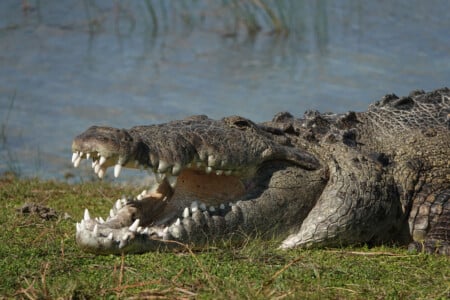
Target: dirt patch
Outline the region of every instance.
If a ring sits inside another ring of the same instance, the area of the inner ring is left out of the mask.
[[[54,219],[58,217],[58,212],[52,208],[47,207],[39,204],[33,203],[27,203],[22,206],[22,207],[17,209],[17,213],[24,215],[36,214],[37,215],[43,219],[48,220]]]

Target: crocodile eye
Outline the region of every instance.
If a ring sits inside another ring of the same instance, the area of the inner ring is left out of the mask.
[[[236,127],[244,129],[246,127],[251,127],[250,123],[246,120],[238,120],[240,121],[236,121],[234,124]]]
[[[246,129],[255,127],[255,124],[251,121],[245,118],[238,116],[232,116],[230,117],[224,118],[224,121],[231,127],[233,127],[242,130],[246,130]]]

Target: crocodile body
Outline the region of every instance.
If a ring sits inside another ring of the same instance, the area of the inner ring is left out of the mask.
[[[219,239],[237,240],[254,235],[281,239],[281,248],[304,247],[338,247],[343,245],[392,243],[406,245],[413,249],[450,255],[450,89],[444,88],[431,92],[415,91],[405,98],[389,95],[369,106],[367,111],[342,114],[323,114],[310,110],[301,118],[295,118],[288,113],[278,113],[271,121],[258,124],[236,115],[215,121],[202,115],[158,125],[138,126],[128,129],[93,126],[75,138],[72,145],[74,166],[78,166],[83,158],[92,159],[92,166],[99,177],[103,177],[108,167],[114,167],[114,176],[119,176],[122,167],[147,169],[155,174],[155,182],[150,189],[133,198],[117,200],[107,219],[92,218],[87,210],[82,221],[77,224],[76,242],[85,250],[99,254],[139,253],[177,246],[181,243],[203,246]]]

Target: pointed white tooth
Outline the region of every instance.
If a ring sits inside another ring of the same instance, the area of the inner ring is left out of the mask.
[[[94,167],[94,171],[97,175],[99,171],[100,171],[101,167],[99,163],[97,161]]]
[[[79,223],[77,221],[76,226],[76,231],[79,232],[81,231],[81,227]]]
[[[211,173],[213,169],[212,168],[208,166],[208,167],[205,168],[205,172],[208,174],[210,174]]]
[[[178,226],[182,223],[181,222],[180,218],[177,218],[176,222],[174,224]]]
[[[103,218],[101,217],[99,217],[99,222],[100,224],[104,224],[105,222]]]
[[[77,168],[79,165],[82,159],[82,158],[83,157],[79,156],[75,159],[74,163],[73,163],[75,168]]]
[[[145,196],[147,194],[147,190],[143,190],[140,194],[140,195]]]
[[[148,234],[149,229],[147,226],[142,232],[142,234]]]
[[[225,205],[224,204],[220,204],[220,209],[223,210],[225,209]]]
[[[97,174],[100,179],[101,179],[103,178],[105,173],[106,173],[106,168],[100,168],[100,169]]]
[[[173,167],[172,168],[172,175],[178,175],[180,173],[181,169],[181,165],[179,163],[175,163]]]
[[[140,201],[140,199],[141,201],[144,197],[140,194],[136,196],[136,199]]]
[[[205,211],[207,208],[205,204],[203,203],[201,203],[199,207],[202,211]]]
[[[121,238],[123,241],[127,241],[131,236],[131,233],[127,232],[126,234],[125,232]]]
[[[177,176],[166,175],[168,176],[166,177],[169,183],[172,188],[175,188],[177,181]]]
[[[93,235],[96,236],[98,235],[98,226],[96,223],[93,230]]]
[[[110,209],[110,216],[111,218],[115,217],[115,214],[113,209]]]
[[[81,231],[86,229],[85,222],[86,221],[82,220],[81,219],[80,226]]]
[[[84,218],[82,218],[86,221],[89,221],[91,219],[88,209],[85,209],[84,214]]]
[[[74,152],[72,155],[72,160],[71,160],[73,164],[75,162],[78,157],[79,157],[78,152]]]
[[[91,154],[90,153],[86,153],[86,159],[89,159]]]
[[[216,175],[220,176],[221,175],[225,172],[222,170],[216,170]]]
[[[101,156],[99,162],[100,167],[102,165],[106,162],[106,158],[107,157]]]
[[[95,169],[98,164],[98,161],[94,160],[96,161],[93,161],[91,166],[92,166],[93,169]]]
[[[215,159],[213,155],[209,155],[208,158],[208,166],[214,166],[215,164]]]
[[[122,167],[122,165],[120,164],[116,164],[114,168],[114,176],[115,178],[119,177]]]
[[[186,207],[185,208],[182,215],[184,217],[182,218],[186,218],[189,217],[190,213],[189,214],[189,209],[190,208]]]
[[[169,231],[169,227],[165,227],[163,230],[164,233],[167,233]]]
[[[198,209],[198,205],[197,201],[193,201],[191,204],[191,209],[192,213],[196,212]]]
[[[136,231],[139,233],[142,233],[143,229],[141,226],[139,226]]]
[[[137,218],[129,228],[130,231],[135,232],[136,232],[137,228],[138,228],[140,220],[138,219]]]
[[[119,200],[118,199],[115,203],[115,208],[118,210],[120,210],[122,207],[121,201]]]
[[[113,240],[113,234],[114,233],[110,232],[107,237],[108,240]]]
[[[159,163],[158,168],[158,172],[163,173],[166,171],[169,166],[170,165],[166,162],[162,160],[160,160]]]
[[[210,206],[209,209],[210,212],[215,212],[216,210],[214,206]]]

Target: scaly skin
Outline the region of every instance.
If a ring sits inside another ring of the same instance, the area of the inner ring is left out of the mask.
[[[77,167],[83,158],[92,158],[94,171],[102,178],[107,168],[114,166],[114,174],[118,177],[122,167],[150,169],[155,175],[156,182],[151,189],[132,199],[118,199],[108,219],[92,219],[87,210],[81,223],[77,223],[77,243],[87,251],[99,254],[139,253],[172,247],[185,243],[201,246],[219,239],[241,239],[255,234],[283,239],[280,248],[303,247],[335,247],[345,245],[366,243],[371,244],[387,243],[410,244],[409,248],[450,255],[450,89],[442,89],[430,93],[414,92],[409,96],[400,99],[391,94],[369,107],[368,111],[341,115],[307,112],[303,118],[296,119],[287,113],[280,113],[270,122],[256,124],[244,118],[234,116],[215,121],[201,115],[160,125],[137,126],[128,130],[94,126],[75,138],[72,147],[74,153],[72,161]]]

